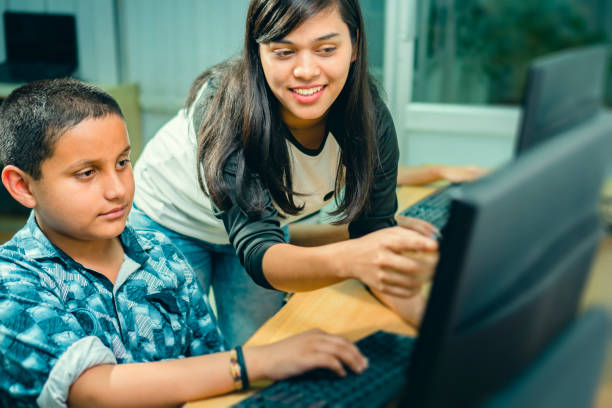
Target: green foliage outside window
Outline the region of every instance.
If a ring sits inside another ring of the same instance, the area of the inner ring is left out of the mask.
[[[418,46],[425,46],[417,70],[421,74],[414,78],[422,83],[415,85],[415,100],[431,102],[456,103],[520,104],[527,68],[529,61],[539,56],[560,50],[583,45],[610,41],[609,37],[612,32],[612,2],[593,0],[540,0],[536,1],[518,0],[432,0],[421,2],[422,9],[419,16],[428,18],[427,25],[425,45],[421,38]],[[428,79],[434,78],[437,72],[444,72],[454,78],[444,82],[449,89],[439,87],[437,94],[427,91]],[[612,91],[608,89],[607,101],[612,107]],[[608,76],[612,79],[612,67]]]

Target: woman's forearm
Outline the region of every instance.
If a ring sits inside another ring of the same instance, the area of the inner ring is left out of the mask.
[[[289,226],[290,234],[290,243],[295,245],[309,247],[314,246],[318,246],[349,239],[348,224],[339,225],[321,224],[297,224],[292,224]]]
[[[313,247],[303,247],[290,244],[277,244],[270,247],[266,252],[263,258],[263,268],[266,279],[275,289],[292,292],[310,291],[334,284],[348,277],[339,275],[340,271],[335,266],[333,244]]]
[[[345,279],[354,278],[381,292],[400,297],[410,297],[414,295],[414,290],[421,287],[423,283],[431,278],[431,262],[426,262],[414,256],[407,255],[406,251],[427,252],[435,252],[438,244],[432,239],[402,227],[391,227],[382,229],[358,238],[315,247],[301,247],[289,244],[276,244],[269,247],[263,256],[262,267],[266,280],[276,289],[292,292],[309,291],[333,284]]]

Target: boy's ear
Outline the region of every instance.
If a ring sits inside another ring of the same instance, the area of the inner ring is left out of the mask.
[[[31,177],[26,173],[14,165],[6,165],[2,171],[1,176],[2,182],[9,193],[13,198],[25,207],[32,208],[36,205],[36,201],[31,191],[30,184]]]

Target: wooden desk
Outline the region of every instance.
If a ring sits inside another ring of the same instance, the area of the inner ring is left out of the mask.
[[[262,326],[247,342],[245,346],[253,346],[271,343],[312,328],[320,328],[328,332],[341,335],[353,341],[357,340],[380,329],[403,334],[416,335],[416,330],[402,320],[393,312],[384,306],[365,290],[362,284],[352,279],[328,287],[313,291],[294,294],[285,306]],[[254,392],[252,390],[247,392],[237,392],[196,402],[186,403],[185,408],[199,408],[226,407],[236,403]],[[435,190],[429,187],[400,187],[397,192],[400,211]]]

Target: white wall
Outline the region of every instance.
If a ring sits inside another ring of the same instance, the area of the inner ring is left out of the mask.
[[[447,132],[425,131],[405,131],[398,135],[400,143],[400,164],[410,165],[431,164],[464,165],[476,165],[486,168],[496,168],[511,159],[514,146],[514,138],[470,133],[459,133],[451,134]]]
[[[395,119],[400,149],[400,164],[417,165],[427,163],[435,164],[476,165],[491,168],[500,166],[512,157],[520,120],[520,108],[465,105],[411,103],[400,111],[401,117]]]
[[[119,0],[119,23],[122,48],[121,53],[122,81],[140,83],[140,97],[143,116],[143,136],[145,141],[150,139],[161,125],[171,117],[183,105],[190,85],[197,75],[209,67],[239,52],[242,48],[244,25],[249,0],[183,0],[179,1],[157,0]]]

